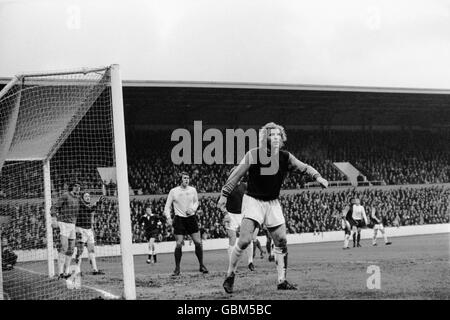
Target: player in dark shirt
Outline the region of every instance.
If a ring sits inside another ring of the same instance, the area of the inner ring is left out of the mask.
[[[380,213],[379,204],[376,200],[372,206],[370,218],[371,224],[373,228],[374,232],[373,236],[372,243],[373,246],[377,246],[377,232],[380,231],[384,239],[385,245],[390,245],[393,243],[388,240],[385,230],[384,226],[385,222],[385,217],[382,217]]]
[[[76,228],[75,224],[77,216],[79,212],[80,201],[79,197],[80,189],[80,184],[76,182],[72,182],[68,187],[68,191],[58,198],[56,204],[52,206],[51,210],[52,222],[52,227],[55,229],[59,229],[60,244],[58,250],[58,277],[66,280],[69,276],[69,270],[75,246],[76,232]]]
[[[145,236],[148,241],[148,248],[149,252],[147,262],[148,264],[157,262],[157,256],[156,252],[155,239],[157,238],[159,231],[159,226],[161,226],[163,222],[163,218],[159,216],[152,213],[151,207],[147,207],[144,215],[140,219],[139,224],[143,227],[145,232]]]
[[[78,267],[78,273],[81,269],[82,256],[85,246],[87,246],[89,259],[93,270],[93,275],[100,275],[105,273],[103,271],[98,269],[97,266],[95,252],[94,220],[94,216],[99,204],[103,201],[104,197],[102,195],[99,199],[95,204],[91,204],[91,200],[89,192],[83,192],[81,198],[79,212],[76,221],[76,230],[78,238],[77,245],[77,251],[75,261]]]
[[[280,193],[281,186],[288,171],[295,171],[308,175],[314,179],[325,189],[329,183],[312,167],[300,161],[290,153],[282,148],[287,138],[283,127],[274,123],[268,123],[260,129],[260,136],[259,147],[249,150],[238,166],[231,174],[222,190],[221,196],[217,204],[219,208],[226,206],[227,200],[231,192],[242,177],[248,172],[248,189],[243,198],[242,207],[243,220],[241,226],[239,240],[233,250],[226,278],[223,287],[227,293],[233,293],[233,288],[236,268],[241,255],[252,239],[255,228],[264,224],[270,232],[275,245],[274,250],[276,261],[278,277],[278,290],[296,290],[295,285],[290,284],[286,279],[287,257],[286,224],[278,198]]]

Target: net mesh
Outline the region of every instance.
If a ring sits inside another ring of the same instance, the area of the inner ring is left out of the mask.
[[[2,243],[2,264],[3,296],[9,299],[88,299],[120,296],[122,285],[122,271],[121,267],[119,221],[116,196],[116,186],[114,181],[102,181],[98,168],[115,167],[110,78],[110,69],[106,69],[89,72],[17,77],[16,81],[3,90],[0,97],[0,214],[3,218],[0,228]],[[50,167],[51,214],[57,219],[47,234],[51,220],[45,209],[44,180],[44,164]],[[83,202],[82,195],[87,192],[90,196],[90,203]],[[80,184],[80,192],[68,188],[74,183]],[[72,276],[67,279],[59,276],[61,271]],[[73,275],[78,273],[77,265],[81,266],[81,278]],[[50,263],[49,256],[54,258]]]

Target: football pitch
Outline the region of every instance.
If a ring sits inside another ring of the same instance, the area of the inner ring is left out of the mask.
[[[236,276],[234,294],[226,294],[222,286],[228,264],[227,250],[204,251],[204,262],[211,273],[204,275],[198,271],[198,262],[193,252],[184,252],[181,263],[181,275],[175,278],[171,277],[174,266],[174,254],[159,254],[157,264],[146,264],[147,256],[134,256],[137,299],[150,300],[228,299],[253,300],[343,299],[450,299],[450,233],[442,234],[400,237],[391,237],[392,246],[385,246],[383,240],[378,238],[378,246],[373,247],[370,240],[361,240],[362,247],[342,251],[342,242],[289,245],[288,266],[287,279],[298,285],[298,291],[277,291],[276,286],[276,267],[274,262],[269,262],[266,255],[261,260],[258,250],[254,261],[255,271],[250,271],[247,267],[247,256],[243,255]],[[5,290],[11,299],[18,293],[12,284],[14,278],[23,282],[27,292],[34,292],[28,298],[83,298],[88,299],[99,297],[97,288],[120,297],[122,290],[121,261],[117,258],[98,258],[98,265],[107,274],[94,276],[90,272],[90,267],[86,260],[83,263],[83,290],[68,290],[61,284],[63,280],[35,279],[41,273],[45,273],[46,269],[44,263],[33,263],[19,264],[17,269],[5,272]],[[369,289],[368,282],[373,284],[373,267],[369,266],[376,266],[379,270],[380,287]]]

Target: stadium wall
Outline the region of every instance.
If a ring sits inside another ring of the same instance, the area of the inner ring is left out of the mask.
[[[389,238],[405,236],[450,233],[450,224],[433,224],[431,225],[408,226],[396,227],[386,227],[386,233]],[[343,232],[342,231],[333,231],[315,234],[314,233],[292,234],[288,234],[288,244],[302,244],[328,242],[343,241]],[[42,261],[46,259],[46,250],[42,249],[38,250],[22,250],[16,251],[18,258],[18,262]],[[212,250],[225,250],[228,246],[228,239],[209,239],[203,241],[203,247],[205,251]],[[120,256],[120,245],[113,245],[109,246],[96,246],[97,257],[116,256]],[[175,246],[175,241],[158,243],[157,248],[158,253],[172,253]],[[133,246],[133,255],[144,255],[148,254],[148,243],[135,243]],[[363,229],[361,235],[361,239],[371,239],[373,235],[373,229]],[[183,252],[195,251],[194,245],[186,241]],[[266,239],[263,235],[259,237],[262,246],[266,244]],[[83,257],[87,259],[87,253],[85,249]],[[56,250],[54,257],[58,256]],[[338,247],[342,244],[335,244]]]

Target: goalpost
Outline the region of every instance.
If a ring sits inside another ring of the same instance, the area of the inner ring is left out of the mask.
[[[11,270],[0,272],[0,292],[13,299],[86,299],[101,292],[112,291],[110,287],[89,274],[89,265],[84,263],[82,280],[85,285],[79,290],[69,290],[64,281],[57,278],[56,264],[61,246],[60,230],[52,228],[52,208],[61,196],[69,191],[68,186],[75,182],[80,184],[82,192],[89,192],[96,205],[93,228],[95,237],[99,267],[104,269],[106,278],[113,277],[115,284],[120,278],[122,282],[120,295],[127,299],[136,299],[133,257],[131,248],[132,242],[132,232],[129,199],[122,88],[119,65],[106,67],[56,72],[31,73],[17,76],[0,91],[0,216],[8,216],[11,222],[0,228],[1,240],[18,255],[17,265]],[[116,189],[117,198],[108,197],[98,202],[102,192],[103,182],[97,171],[101,167],[115,167],[117,180]],[[91,259],[82,247],[83,257]],[[62,254],[70,255],[70,250]]]

